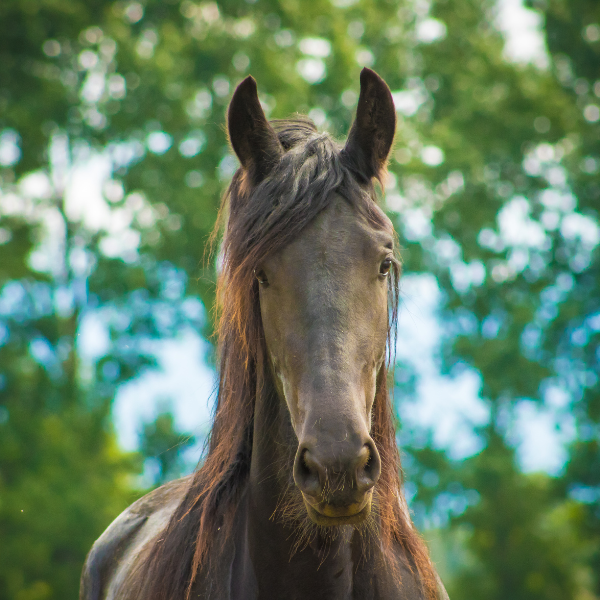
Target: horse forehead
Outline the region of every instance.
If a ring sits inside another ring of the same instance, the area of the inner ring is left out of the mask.
[[[357,210],[342,196],[336,194],[327,208],[320,213],[315,219],[283,252],[281,258],[288,268],[302,268],[307,265],[314,269],[320,267],[329,269],[337,263],[350,261],[355,262],[367,255],[376,253],[383,247],[392,242],[391,223],[389,231],[374,227],[361,212]]]

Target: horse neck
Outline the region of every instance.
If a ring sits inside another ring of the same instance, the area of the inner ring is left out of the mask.
[[[348,526],[340,529],[334,539],[325,539],[310,525],[311,535],[308,542],[298,543],[307,523],[307,517],[299,493],[295,487],[292,476],[292,469],[297,443],[285,401],[279,397],[271,380],[268,376],[258,390],[254,416],[254,430],[250,473],[247,490],[246,541],[250,559],[263,597],[284,597],[278,586],[285,585],[285,591],[288,596],[293,585],[303,595],[313,593],[312,598],[326,597],[334,600],[351,597],[353,554],[357,553],[357,539],[353,540],[353,528]],[[281,512],[281,502],[290,492],[296,496],[299,521],[285,520]],[[321,596],[324,589],[329,595]],[[265,592],[265,585],[270,592]]]
[[[334,538],[330,535],[325,537],[310,524],[308,530],[302,528],[308,518],[292,476],[292,467],[298,443],[292,427],[286,401],[279,397],[269,376],[258,386],[254,414],[254,429],[250,473],[238,521],[235,558],[233,566],[240,595],[233,594],[232,598],[248,598],[253,597],[270,598],[308,598],[312,600],[390,599],[423,600],[420,583],[412,565],[402,549],[398,546],[391,563],[389,554],[384,559],[377,533],[370,528],[359,531],[348,525],[338,529]],[[290,492],[297,497],[298,522],[282,520],[280,501]],[[303,533],[309,533],[307,538],[298,538]]]

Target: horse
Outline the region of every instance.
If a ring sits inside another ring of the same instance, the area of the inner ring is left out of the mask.
[[[388,85],[368,67],[361,71],[358,108],[345,144],[340,144],[305,117],[268,121],[259,103],[256,81],[250,76],[238,84],[228,108],[227,127],[230,144],[241,164],[223,198],[219,221],[224,222],[217,290],[218,388],[214,421],[204,460],[192,475],[157,488],[124,511],[93,545],[82,571],[80,600],[387,600],[448,599],[423,541],[413,525],[402,490],[399,457],[387,373],[393,357],[401,267],[393,225],[378,203],[374,184],[383,182],[396,128],[396,113]]]

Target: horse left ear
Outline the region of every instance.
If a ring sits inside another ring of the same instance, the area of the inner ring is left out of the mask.
[[[246,175],[252,184],[256,185],[265,178],[284,152],[276,133],[267,120],[258,98],[256,81],[250,75],[240,83],[234,93],[228,109],[228,131],[230,142],[237,156]]]
[[[370,179],[374,177],[381,179],[384,171],[388,155],[392,146],[396,127],[396,113],[390,89],[382,78],[369,68],[363,68],[360,75],[361,88],[358,103],[356,118],[351,128],[343,153],[350,163],[354,170]]]

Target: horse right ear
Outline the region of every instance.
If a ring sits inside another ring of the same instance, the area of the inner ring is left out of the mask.
[[[393,143],[396,126],[396,113],[390,89],[382,78],[373,71],[364,67],[360,75],[361,88],[358,103],[356,118],[350,130],[343,154],[355,171],[363,175],[369,180],[374,177],[381,180],[386,166],[387,158]]]
[[[284,152],[276,133],[267,120],[258,98],[256,81],[250,75],[240,83],[234,93],[228,109],[228,133],[231,144],[249,181],[255,186],[265,178]]]

